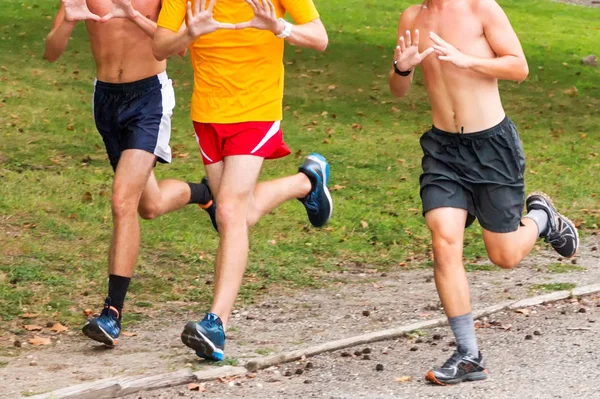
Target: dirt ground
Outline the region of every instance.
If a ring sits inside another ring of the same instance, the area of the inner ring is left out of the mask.
[[[430,269],[416,269],[387,273],[362,268],[338,275],[342,282],[329,289],[300,292],[293,296],[273,296],[256,306],[236,310],[229,328],[226,350],[227,362],[244,364],[248,359],[277,352],[305,347],[332,340],[442,316]],[[24,346],[20,348],[12,347],[14,339],[24,343],[28,337],[14,336],[0,343],[5,348],[0,354],[0,397],[15,398],[22,394],[40,393],[88,381],[117,376],[167,372],[189,367],[200,369],[210,366],[200,360],[179,341],[179,334],[186,321],[200,315],[174,312],[155,313],[150,320],[139,325],[132,331],[138,335],[122,337],[118,348],[112,350],[93,344],[76,330],[54,335],[39,335],[52,338],[52,345],[41,347]],[[373,361],[335,362],[340,354],[324,355],[311,360],[319,372],[307,372],[314,383],[295,388],[297,393],[307,391],[320,397],[334,389],[329,397],[354,397],[360,393],[372,397],[369,390],[379,387],[382,396],[401,393],[404,385],[418,390],[421,385],[394,383],[393,377],[386,383],[363,378],[362,370],[374,370],[376,359],[387,367],[383,373],[372,374],[379,378],[387,373],[409,375],[417,380],[429,366],[449,355],[439,349],[447,349],[449,330],[442,329],[446,344],[440,342],[437,349],[421,343],[415,353],[407,350],[414,345],[411,341],[386,342],[372,346],[373,353],[380,353],[384,346],[395,347],[386,356],[372,355]],[[536,288],[536,284],[571,283],[581,286],[600,282],[600,236],[596,235],[585,240],[574,263],[558,258],[555,253],[545,250],[523,262],[518,268],[508,271],[496,269],[469,272],[474,309],[511,299],[519,299],[545,292]],[[571,333],[561,338],[559,332],[576,321],[562,317],[556,327],[557,342],[548,347],[543,346],[543,354],[533,351],[541,337],[517,346],[523,340],[514,338],[517,328],[506,331],[495,329],[487,344],[487,328],[480,334],[486,355],[492,362],[491,369],[509,373],[508,369],[493,363],[498,357],[515,356],[515,361],[510,372],[524,384],[527,378],[538,378],[523,365],[536,363],[525,358],[517,360],[522,345],[536,353],[535,359],[548,366],[553,363],[552,352],[564,353],[559,362],[565,366],[573,362],[588,362],[584,351],[574,357],[566,337],[588,337],[587,332]],[[277,397],[277,391],[307,379],[304,375],[274,385],[265,383],[273,377],[262,371],[253,383],[264,380],[263,387],[277,387],[271,393]],[[250,383],[243,383],[237,394],[253,395]],[[217,395],[228,395],[219,385],[209,384],[210,390]],[[552,323],[540,325],[545,336],[552,331]],[[511,314],[506,316],[514,326],[520,320]],[[491,381],[473,386],[492,387],[496,376]],[[500,352],[499,342],[504,342],[505,355]],[[476,268],[487,268],[490,264],[480,263]],[[160,392],[150,396],[142,395],[137,397],[160,397]],[[545,393],[546,380],[540,376]],[[177,309],[178,303],[172,303],[172,309]]]
[[[205,383],[205,393],[189,391],[186,386],[128,396],[128,399],[204,398],[211,399],[234,397],[251,399],[274,398],[312,398],[343,399],[366,398],[370,399],[481,398],[507,399],[512,398],[572,398],[591,399],[600,397],[600,358],[598,349],[600,328],[600,294],[579,300],[571,300],[530,308],[531,313],[504,312],[491,316],[478,330],[479,341],[490,376],[486,381],[460,384],[456,386],[440,387],[424,382],[423,377],[428,367],[443,362],[454,350],[451,334],[446,328],[430,329],[425,336],[378,343],[320,355],[316,357],[227,381]],[[364,352],[370,352],[366,360]],[[384,370],[378,371],[378,364]]]

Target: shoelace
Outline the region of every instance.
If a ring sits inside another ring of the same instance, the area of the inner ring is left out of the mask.
[[[309,211],[313,212],[313,213],[318,211],[319,207],[319,205],[314,197],[316,197],[316,192],[310,194],[309,198],[305,201],[305,206]]]
[[[464,355],[457,351],[455,351],[451,358],[446,361],[442,367],[443,368],[448,368],[453,367],[462,359]]]

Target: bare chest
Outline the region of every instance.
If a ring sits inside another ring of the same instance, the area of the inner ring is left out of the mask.
[[[143,15],[156,22],[161,6],[162,0],[131,0],[133,7]],[[112,8],[112,0],[87,0],[89,10],[99,16],[104,16],[110,12]]]
[[[420,40],[419,44],[420,52],[434,45],[429,37],[429,33],[433,32],[452,45],[461,51],[468,54],[480,46],[483,42],[487,43],[484,35],[483,28],[480,18],[472,12],[466,3],[459,2],[455,6],[446,8],[441,10],[433,10],[423,7],[414,22],[412,29],[418,29],[420,33]]]

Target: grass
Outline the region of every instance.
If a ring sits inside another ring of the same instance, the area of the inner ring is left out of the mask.
[[[537,284],[532,287],[533,290],[552,291],[557,291],[570,290],[576,287],[578,285],[574,283],[550,283],[548,284]]]
[[[575,265],[567,263],[557,263],[548,266],[548,271],[552,273],[568,273],[575,272],[584,271],[587,269],[584,267]]]
[[[494,265],[490,264],[471,264],[467,263],[466,265],[465,263],[465,269],[467,272],[482,271],[496,271],[501,270],[500,268]]]
[[[331,163],[336,211],[330,226],[320,230],[310,228],[300,203],[291,201],[266,218],[252,231],[252,250],[240,302],[247,303],[272,290],[309,288],[328,284],[330,274],[357,265],[384,270],[405,261],[427,262],[430,239],[419,210],[420,135],[430,124],[427,99],[419,73],[409,98],[395,101],[387,91],[386,74],[390,67],[398,15],[409,1],[356,0],[316,1],[330,35],[329,49],[324,53],[288,48],[286,56],[286,90],[284,124],[286,140],[296,154],[285,159],[266,163],[264,179],[278,177],[295,171],[305,155],[314,150],[325,154]],[[0,11],[0,168],[0,324],[3,332],[20,324],[18,316],[26,311],[76,326],[83,308],[98,309],[106,290],[106,254],[111,232],[110,195],[112,172],[91,117],[91,98],[94,69],[84,26],[77,26],[64,57],[52,65],[41,59],[44,37],[50,27],[58,1],[39,0],[34,3],[6,0]],[[554,196],[556,204],[582,227],[582,233],[598,228],[598,198],[600,181],[592,178],[600,165],[599,117],[600,99],[600,69],[581,66],[579,59],[595,50],[600,39],[600,10],[563,5],[543,0],[501,0],[522,40],[532,73],[524,84],[500,83],[506,110],[519,127],[528,159],[527,183],[530,190],[539,188]],[[212,273],[217,237],[203,211],[192,207],[142,224],[142,250],[128,302],[127,322],[133,322],[177,300],[177,307],[205,311],[212,295]],[[159,178],[178,178],[197,182],[204,175],[188,116],[192,74],[187,59],[170,61],[168,72],[174,81],[178,100],[173,123],[172,146],[176,154],[173,165],[156,167]],[[467,259],[485,255],[479,226],[467,230],[465,252]],[[153,303],[151,310],[134,304]]]

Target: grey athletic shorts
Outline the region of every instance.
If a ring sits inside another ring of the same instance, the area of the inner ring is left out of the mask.
[[[492,232],[502,233],[515,231],[519,228],[524,202],[524,182],[525,158],[517,130],[509,118],[505,117],[503,121],[491,128],[480,132],[464,134],[446,132],[434,127],[421,136],[420,142],[424,155],[422,161],[423,172],[420,178],[420,191],[424,213],[443,206],[468,210],[467,228],[477,218],[483,228]]]

